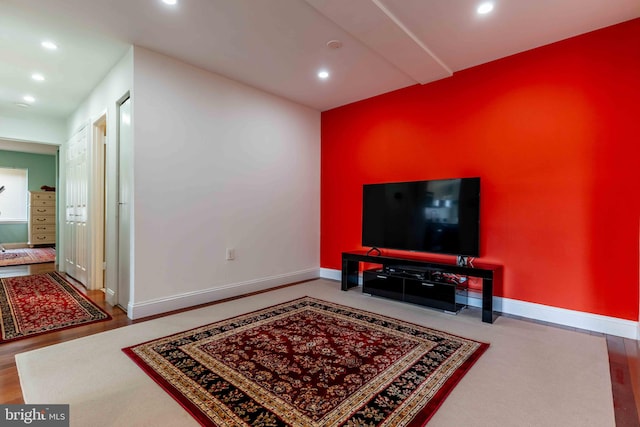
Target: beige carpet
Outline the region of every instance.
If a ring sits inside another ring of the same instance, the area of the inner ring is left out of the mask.
[[[376,312],[491,344],[488,350],[456,387],[431,420],[428,426],[581,426],[608,427],[615,426],[607,350],[604,338],[501,317],[492,325],[481,323],[479,310],[466,310],[455,316],[416,306],[364,295],[357,289],[342,293],[337,282],[318,280],[168,317],[137,324],[22,354],[16,356],[25,402],[36,404],[66,403],[71,405],[71,426],[197,426],[197,422],[123,353],[120,348],[307,295]]]

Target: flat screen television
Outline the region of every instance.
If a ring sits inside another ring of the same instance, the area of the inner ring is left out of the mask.
[[[465,256],[479,256],[480,178],[465,178],[374,184],[364,184],[363,192],[362,246],[371,247]]]

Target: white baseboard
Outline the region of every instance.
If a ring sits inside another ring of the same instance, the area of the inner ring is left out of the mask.
[[[559,324],[571,327],[633,339],[638,339],[637,322],[618,318],[560,308],[505,298],[494,298],[494,307],[496,311],[538,320]]]
[[[305,270],[274,276],[247,281],[223,285],[218,287],[165,297],[141,302],[129,303],[127,309],[128,318],[137,319],[176,310],[190,307],[223,299],[242,295],[275,287],[286,284],[313,279],[320,277],[320,268],[313,268]]]
[[[1,245],[6,249],[19,249],[28,248],[28,244],[27,242],[21,243],[4,243],[0,242]]]
[[[341,281],[341,271],[332,269],[321,268],[320,271],[320,277],[323,278],[333,280]]]
[[[115,292],[114,290],[109,288],[105,288],[105,299],[107,303],[113,306],[117,304],[117,302],[115,296]]]
[[[640,340],[640,323],[634,321],[555,307],[500,297],[493,297],[494,311],[557,324],[626,338]],[[474,307],[481,307],[482,301],[480,292],[469,291],[467,305]],[[321,277],[336,280],[341,280],[341,274],[340,270],[321,268]]]

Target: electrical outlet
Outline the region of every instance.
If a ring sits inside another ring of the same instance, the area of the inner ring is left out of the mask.
[[[234,260],[235,258],[235,249],[233,248],[227,248],[226,251],[226,260]]]

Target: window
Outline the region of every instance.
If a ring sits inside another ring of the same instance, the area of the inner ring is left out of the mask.
[[[0,223],[17,222],[27,222],[27,202],[28,198],[27,175],[27,169],[18,169],[0,168],[0,189],[4,188],[0,193]]]

